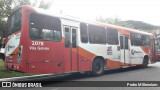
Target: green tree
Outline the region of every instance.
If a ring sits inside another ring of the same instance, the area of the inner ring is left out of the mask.
[[[100,17],[95,19],[97,20],[96,21],[105,23],[110,24],[116,25],[128,28],[133,28],[135,27],[131,24],[127,23],[123,21],[117,17],[111,18],[113,17],[108,18],[104,18]]]
[[[6,32],[7,28],[7,19],[10,14],[14,11],[14,9],[22,5],[29,5],[37,7],[46,9],[50,7],[53,2],[52,0],[0,0],[0,37],[3,37],[1,38],[5,37]]]

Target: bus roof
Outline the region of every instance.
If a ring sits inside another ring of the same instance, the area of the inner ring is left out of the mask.
[[[137,30],[129,28],[127,28],[115,25],[103,23],[102,22],[92,21],[86,20],[71,16],[59,13],[56,13],[49,10],[46,10],[39,8],[32,7],[27,5],[23,5],[22,7],[29,8],[33,9],[38,13],[51,16],[58,17],[64,19],[75,21],[89,24],[92,24],[105,27],[117,29],[125,30],[131,32],[142,34],[153,36],[153,35],[154,34],[150,33],[143,31]]]

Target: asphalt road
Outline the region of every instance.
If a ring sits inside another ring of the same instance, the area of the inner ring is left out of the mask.
[[[45,85],[50,87],[36,88],[23,88],[25,90],[58,90],[136,90],[160,90],[160,87],[51,87],[55,85],[56,84],[48,81],[65,81],[66,82],[58,83],[59,84],[68,84],[68,81],[160,81],[160,62],[156,62],[158,63],[148,65],[148,68],[144,68],[134,67],[122,69],[109,70],[105,71],[105,72],[102,76],[96,77],[92,77],[86,74],[81,74],[77,73],[65,76],[57,77],[58,78],[53,77],[49,77],[40,79],[36,79],[39,81],[47,81],[49,82],[48,83],[46,82]],[[22,88],[13,88],[13,90],[21,90]],[[9,89],[5,88],[1,88],[4,90],[11,90],[11,88]],[[35,81],[34,79],[33,81]]]

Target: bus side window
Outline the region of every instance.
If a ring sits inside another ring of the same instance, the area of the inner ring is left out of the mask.
[[[90,25],[92,24],[88,25],[89,37],[89,42],[93,44],[106,44],[106,32],[104,27],[97,26],[95,25]]]
[[[108,28],[107,31],[107,43],[113,45],[118,45],[119,44],[118,37],[118,31],[116,29]]]
[[[150,46],[149,37],[145,35],[142,35],[142,42],[143,46]]]
[[[144,43],[142,35],[137,33],[131,33],[131,45],[134,46],[143,46],[143,42]]]
[[[60,41],[61,39],[61,32],[59,31],[54,30],[53,35],[55,41]]]
[[[40,30],[36,28],[30,28],[30,36],[33,40],[40,39],[41,35],[40,37]]]
[[[88,36],[87,29],[87,25],[85,23],[81,23],[80,26],[80,28],[81,40],[82,43],[87,43],[88,41]]]
[[[30,35],[31,39],[36,40],[40,40],[55,41],[60,41],[61,39],[61,22],[59,18],[54,17],[41,14],[31,13],[29,17],[30,25]]]

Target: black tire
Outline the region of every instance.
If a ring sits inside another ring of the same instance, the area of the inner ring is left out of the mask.
[[[143,62],[142,68],[143,66],[143,68],[147,68],[148,66],[148,57],[144,57]]]
[[[92,66],[92,76],[99,76],[103,74],[104,72],[104,61],[102,59],[98,58],[97,58],[93,61]]]

